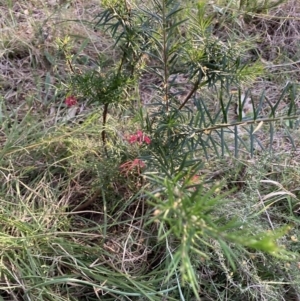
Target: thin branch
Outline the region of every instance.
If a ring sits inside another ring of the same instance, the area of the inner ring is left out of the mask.
[[[221,128],[225,128],[242,125],[244,126],[245,125],[255,124],[261,122],[267,123],[270,122],[283,120],[287,120],[298,119],[299,117],[299,115],[295,115],[291,116],[287,116],[274,118],[263,118],[254,120],[244,121],[239,122],[231,124],[218,124],[214,126],[206,128],[201,129],[197,129],[196,128],[195,133],[210,132]]]
[[[200,82],[200,81],[198,78],[197,81],[195,83],[193,88],[186,97],[183,102],[179,107],[178,110],[180,110],[185,106],[188,101],[196,91],[198,89]]]

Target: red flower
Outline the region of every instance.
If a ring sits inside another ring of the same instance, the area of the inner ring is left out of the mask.
[[[141,131],[139,129],[135,135],[130,135],[128,139],[126,140],[131,144],[136,143],[136,142],[140,144],[142,144],[144,141],[146,144],[150,144],[152,140]]]
[[[69,107],[71,107],[77,104],[77,99],[73,96],[68,96],[65,100],[65,104]]]

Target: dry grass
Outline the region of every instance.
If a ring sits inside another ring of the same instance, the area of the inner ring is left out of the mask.
[[[114,51],[111,42],[104,34],[95,31],[91,22],[100,10],[96,1],[75,1],[59,4],[54,1],[23,1],[21,2],[13,2],[10,7],[9,2],[0,4],[2,12],[0,22],[1,29],[0,36],[1,43],[0,48],[1,80],[1,94],[7,106],[13,109],[23,106],[24,111],[31,109],[47,115],[46,109],[51,105],[56,105],[62,102],[68,92],[68,81],[71,71],[66,61],[66,56],[70,56],[75,69],[84,70],[98,63],[99,56],[109,53],[112,60]]]

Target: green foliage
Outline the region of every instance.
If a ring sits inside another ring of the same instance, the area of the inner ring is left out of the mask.
[[[238,245],[263,252],[287,260],[293,255],[277,244],[276,240],[286,234],[290,230],[289,226],[271,233],[262,232],[255,235],[250,233],[257,230],[248,224],[237,220],[237,218],[227,219],[217,214],[216,209],[231,201],[225,198],[233,191],[221,192],[222,185],[212,186],[203,183],[203,179],[197,174],[203,165],[196,160],[188,160],[182,157],[176,157],[176,161],[171,155],[162,162],[157,158],[164,158],[163,153],[151,160],[157,166],[154,170],[160,170],[159,176],[150,173],[146,176],[161,189],[149,194],[152,199],[151,203],[155,209],[152,221],[158,225],[158,236],[161,241],[167,240],[174,241],[169,243],[174,251],[170,265],[170,269],[166,281],[172,277],[176,271],[180,271],[183,284],[187,283],[191,286],[195,296],[198,296],[199,285],[193,259],[200,256],[204,260],[210,260],[210,254],[215,252],[214,244],[218,243],[231,269],[235,271],[239,262],[234,248]]]
[[[123,99],[124,94],[124,90],[128,87],[129,83],[128,77],[122,74],[117,73],[112,71],[110,73],[102,74],[96,71],[90,71],[92,72],[87,72],[81,75],[73,75],[73,89],[76,90],[77,94],[83,97],[89,101],[89,103],[101,105],[106,104],[116,104],[120,103]]]
[[[115,40],[115,44],[121,51],[120,71],[139,74],[139,65],[162,83],[152,88],[156,91],[156,110],[146,114],[146,127],[152,138],[151,154],[143,157],[158,176],[147,175],[158,193],[150,193],[155,208],[154,219],[159,225],[158,235],[161,241],[172,236],[177,240],[180,246],[172,256],[172,268],[168,275],[168,281],[172,278],[178,267],[183,283],[188,282],[191,286],[194,293],[198,298],[199,285],[191,259],[197,254],[207,259],[207,247],[212,250],[211,240],[218,242],[232,268],[236,268],[237,258],[230,244],[239,245],[282,257],[285,251],[277,245],[276,240],[287,231],[269,234],[260,233],[255,236],[251,234],[252,229],[239,230],[241,224],[234,219],[225,220],[214,215],[215,208],[224,202],[225,194],[218,194],[218,187],[205,188],[203,184],[191,185],[195,190],[191,191],[188,183],[195,175],[199,176],[202,155],[208,159],[214,155],[220,158],[231,152],[229,144],[234,144],[234,156],[237,156],[242,147],[253,156],[256,143],[263,147],[255,134],[264,124],[276,121],[275,113],[278,105],[285,97],[283,93],[275,105],[269,103],[272,114],[265,119],[261,114],[261,105],[257,107],[251,97],[252,115],[245,116],[243,112],[247,95],[242,97],[240,88],[237,101],[229,93],[232,86],[240,86],[245,82],[252,81],[263,72],[260,62],[249,64],[246,59],[244,46],[230,41],[224,41],[212,35],[213,19],[210,14],[206,15],[206,2],[199,2],[196,10],[186,12],[178,1],[149,1],[147,6],[135,6],[129,9],[124,3],[119,7],[111,3],[105,11],[99,16],[100,20],[98,24],[107,29]],[[191,82],[188,94],[180,102],[173,91],[177,86],[176,79],[180,72]],[[209,103],[198,92],[201,87],[212,89],[218,94],[219,109],[212,110]],[[233,102],[237,102],[238,111],[236,120],[227,120]],[[136,70],[128,61],[142,59],[144,53],[149,57],[150,64],[135,64]],[[288,115],[281,117],[291,119],[296,118],[290,108]],[[192,112],[190,107],[191,102],[197,106],[197,113]],[[247,134],[241,134],[239,128],[242,124]],[[265,98],[262,94],[261,101]]]

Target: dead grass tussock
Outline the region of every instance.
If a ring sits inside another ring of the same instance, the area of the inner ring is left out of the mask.
[[[248,41],[249,52],[247,56],[247,60],[251,61],[261,60],[265,66],[270,75],[277,85],[284,85],[287,80],[293,80],[297,81],[299,77],[299,60],[300,26],[300,5],[298,0],[286,0],[281,4],[271,9],[262,11],[255,9],[255,3],[251,10],[251,3],[246,2],[249,7],[249,11],[244,7],[238,11],[238,3],[231,2],[231,6],[226,10],[226,14],[221,16],[216,23],[214,33],[223,40],[234,39]]]
[[[299,77],[299,54],[300,32],[300,3],[296,0],[289,0],[274,8],[269,10],[267,14],[263,14],[245,15],[243,28],[248,36],[260,36],[256,43],[255,52],[254,56],[258,56],[264,64],[272,79],[277,85],[283,87],[287,81],[297,81]]]
[[[253,26],[253,30],[249,29],[249,33],[253,33],[258,30],[262,35],[260,46],[262,56],[269,61],[274,61],[279,56],[280,58],[280,53],[279,49],[283,50],[285,55],[292,60],[298,53],[298,48],[300,37],[300,6],[299,1],[294,0],[290,0],[269,11],[267,16],[264,15],[253,18],[249,24]]]
[[[0,59],[2,88],[1,93],[7,104],[14,107],[29,101],[34,104],[35,109],[39,109],[41,104],[46,105],[50,102],[56,101],[57,90],[62,90],[59,94],[65,93],[61,83],[67,80],[71,71],[66,63],[66,54],[59,46],[59,41],[64,41],[66,37],[70,37],[66,46],[70,49],[70,55],[78,55],[77,60],[73,62],[76,68],[83,69],[90,65],[96,65],[99,56],[109,49],[110,55],[113,51],[111,42],[107,36],[93,30],[93,24],[90,23],[100,10],[97,2],[74,1],[70,4],[48,3],[41,1],[14,2],[11,8],[7,3],[2,3],[1,8],[3,12],[0,22],[2,29],[0,33]],[[83,42],[87,45],[82,49]]]

